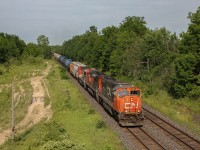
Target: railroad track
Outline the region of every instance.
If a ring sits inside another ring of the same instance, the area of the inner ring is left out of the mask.
[[[192,137],[186,133],[177,128],[164,120],[158,116],[154,114],[148,110],[144,108],[143,107],[143,111],[145,115],[145,119],[147,119],[149,120],[164,131],[167,135],[169,135],[171,139],[172,139],[180,145],[182,149],[191,149],[200,150],[200,141],[197,140]]]
[[[149,149],[156,150],[161,150],[165,149],[164,147],[153,138],[141,127],[137,127],[133,128],[124,128],[124,132],[126,132],[129,136],[129,138],[133,138],[132,139],[135,144],[137,140],[138,145],[137,143],[137,148],[140,149],[144,149],[151,150]]]
[[[164,133],[165,131],[167,135],[170,135],[171,139],[176,142],[180,145],[182,149],[198,149],[200,150],[200,142],[196,140],[192,137],[186,134],[180,130],[175,127],[171,125],[165,121],[147,110],[148,109],[143,108],[143,111],[145,115],[145,119],[148,120],[163,130]],[[137,149],[161,149],[166,149],[165,146],[163,146],[161,142],[159,143],[150,135],[141,127],[142,128],[125,128],[121,129],[129,136],[127,138],[131,139],[134,146],[137,146]],[[70,74],[70,73],[67,72],[68,77],[76,83],[82,91],[84,91],[82,88]]]

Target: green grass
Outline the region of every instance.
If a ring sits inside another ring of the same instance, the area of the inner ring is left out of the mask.
[[[1,112],[0,121],[0,128],[1,126],[0,130],[1,132],[4,128],[8,128],[10,126],[8,125],[12,126],[11,125],[10,123],[9,125],[11,118],[11,88],[4,88],[0,93],[0,108]]]
[[[180,99],[174,99],[167,94],[167,92],[163,91],[159,91],[157,95],[151,95],[147,97],[143,97],[143,102],[154,108],[159,111],[173,120],[187,127],[195,133],[200,136],[200,100],[193,100],[188,98]]]
[[[18,149],[22,150],[31,149],[49,149],[47,150],[56,149],[69,149],[73,150],[77,149],[94,150],[123,150],[125,149],[123,145],[120,141],[117,134],[110,129],[103,121],[99,114],[93,109],[77,87],[67,79],[63,78],[63,72],[61,68],[53,62],[51,62],[53,67],[45,82],[49,91],[53,114],[52,118],[47,122],[43,121],[28,131],[21,135],[18,135],[13,144],[10,139],[5,145],[3,145],[0,149]]]

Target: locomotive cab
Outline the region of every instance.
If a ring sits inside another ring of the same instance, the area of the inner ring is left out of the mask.
[[[137,88],[130,84],[115,80],[114,78],[104,75],[100,75],[102,76],[98,76],[98,94],[100,98],[100,100],[104,108],[114,116],[118,121],[121,126],[142,126],[143,124],[144,117],[142,112],[141,91],[139,88]]]
[[[138,126],[142,125],[142,122],[144,118],[142,111],[141,92],[142,91],[138,88],[133,87],[132,85],[126,84],[125,85],[121,85],[114,88],[113,95],[114,97],[113,106],[116,112],[118,112],[118,116],[119,122],[122,126]]]

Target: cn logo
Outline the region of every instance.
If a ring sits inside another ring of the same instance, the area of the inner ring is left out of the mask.
[[[125,103],[124,106],[125,109],[131,109],[135,107],[136,109],[138,106],[138,102],[136,105],[133,103]]]

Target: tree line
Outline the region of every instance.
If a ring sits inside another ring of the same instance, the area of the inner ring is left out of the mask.
[[[39,57],[50,58],[51,54],[51,48],[47,45],[49,45],[49,42],[47,37],[43,35],[40,35],[37,39],[37,44],[31,43],[29,43],[27,44],[16,35],[12,35],[5,33],[0,33],[0,64],[4,64],[9,65],[13,60],[18,62],[22,60],[23,59],[27,60],[31,57]]]
[[[190,23],[187,32],[180,34],[180,37],[164,28],[151,30],[146,26],[146,22],[143,17],[130,16],[125,18],[119,26],[109,26],[99,31],[98,31],[96,26],[91,26],[84,34],[75,36],[71,39],[64,42],[61,48],[60,53],[78,61],[84,62],[88,65],[99,69],[104,72],[110,73],[113,76],[125,76],[134,81],[140,81],[149,86],[149,94],[155,93],[157,89],[163,89],[168,91],[173,96],[178,98],[188,96],[195,99],[200,97],[200,6],[195,13],[189,13]]]

